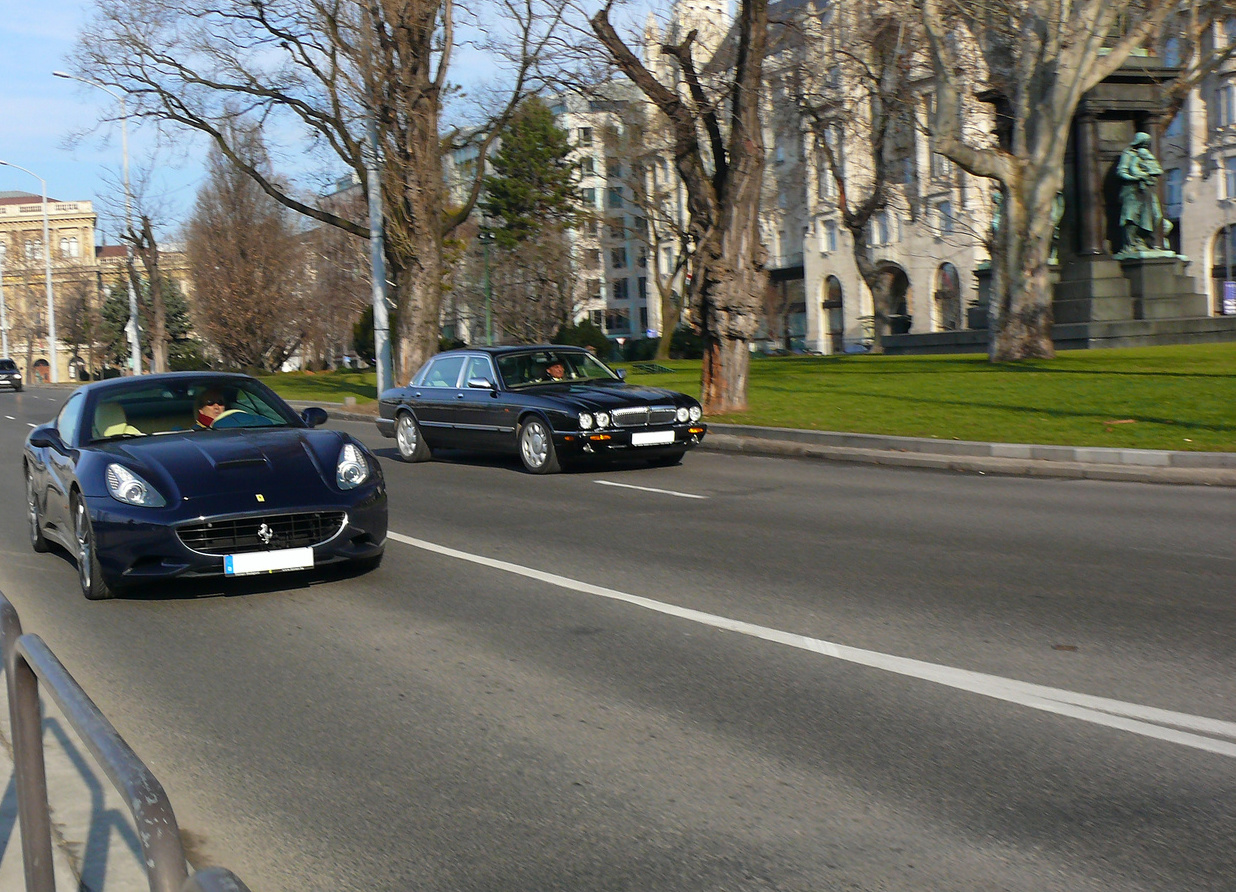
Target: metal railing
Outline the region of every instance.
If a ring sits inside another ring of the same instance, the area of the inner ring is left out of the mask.
[[[225,868],[207,868],[190,875],[177,822],[164,789],[38,635],[23,634],[16,610],[0,592],[0,646],[7,685],[26,892],[55,892],[55,882],[39,684],[43,685],[128,806],[135,823],[151,892],[248,892],[247,885]]]

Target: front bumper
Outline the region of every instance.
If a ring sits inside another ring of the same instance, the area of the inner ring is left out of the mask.
[[[87,498],[100,568],[108,584],[122,586],[171,578],[224,575],[224,556],[192,550],[181,541],[176,531],[179,526],[210,521],[256,518],[263,516],[316,511],[343,512],[346,518],[340,530],[327,540],[313,546],[314,568],[334,563],[375,558],[384,551],[388,519],[387,495],[384,480],[349,493],[357,498],[329,504],[271,504],[258,511],[212,513],[207,505],[173,506],[168,509],[145,509],[124,505],[108,496]]]
[[[565,457],[600,457],[604,456],[633,458],[650,457],[687,450],[698,446],[707,432],[707,425],[701,422],[643,428],[609,428],[582,432],[554,433],[554,441],[559,454]],[[638,443],[639,435],[650,435],[661,442]]]
[[[7,375],[0,375],[0,387],[6,387],[15,390],[21,390],[23,382],[21,376]]]

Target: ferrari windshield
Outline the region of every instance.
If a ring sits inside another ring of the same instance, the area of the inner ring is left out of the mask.
[[[497,359],[498,370],[507,388],[516,390],[535,385],[566,382],[576,383],[584,381],[620,381],[619,376],[590,353],[579,351],[542,350],[501,355]]]
[[[193,431],[206,432],[231,428],[288,426],[296,423],[296,415],[281,399],[255,380],[235,377],[186,378],[121,389],[100,394],[85,429],[92,441]]]

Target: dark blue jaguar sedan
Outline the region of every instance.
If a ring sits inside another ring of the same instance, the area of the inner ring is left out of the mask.
[[[316,428],[328,418],[324,410],[314,407],[298,413],[259,380],[238,374],[176,373],[102,381],[80,387],[69,396],[54,420],[30,431],[23,456],[30,541],[36,552],[46,551],[50,539],[76,556],[83,595],[92,600],[109,598],[128,585],[172,577],[204,575],[243,575],[305,569],[346,561],[365,568],[377,567],[383,553],[387,529],[387,494],[379,462],[363,445],[344,432]]]
[[[688,395],[662,388],[630,384],[584,348],[550,345],[450,350],[434,356],[415,374],[407,387],[389,389],[380,395],[378,431],[395,439],[402,460],[414,462],[428,459],[437,448],[517,453],[529,472],[543,474],[558,471],[564,462],[618,457],[644,459],[655,464],[677,464],[688,450],[699,444],[707,431],[698,401]]]

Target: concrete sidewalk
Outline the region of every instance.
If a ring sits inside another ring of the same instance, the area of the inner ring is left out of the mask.
[[[56,892],[146,892],[150,887],[142,859],[141,844],[126,804],[49,697],[43,697],[45,762],[52,827],[53,860]],[[0,891],[19,892],[26,889],[7,697],[7,683],[0,672],[0,790]]]

